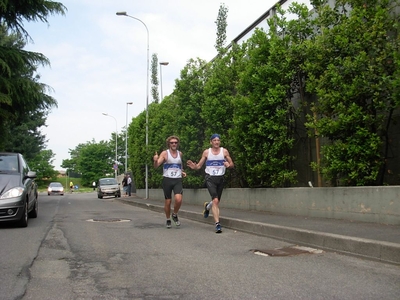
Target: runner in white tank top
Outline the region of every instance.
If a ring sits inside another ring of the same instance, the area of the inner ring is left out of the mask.
[[[163,168],[163,175],[164,177],[173,178],[181,178],[182,176],[182,162],[181,158],[180,153],[179,151],[176,151],[176,157],[175,157],[170,153],[170,149],[167,150],[167,159],[164,163]]]
[[[172,192],[174,192],[174,207],[172,215],[172,219],[176,226],[181,226],[177,215],[180,208],[181,207],[183,190],[182,177],[186,177],[186,173],[183,171],[182,160],[182,152],[178,151],[179,142],[179,138],[175,136],[169,136],[166,141],[168,149],[161,152],[162,153],[158,156],[157,151],[153,157],[154,167],[156,168],[163,164],[163,178],[162,185],[164,193],[165,201],[164,209],[167,221],[166,222],[167,228],[171,228],[171,212]]]
[[[219,221],[219,203],[221,199],[223,188],[224,176],[226,168],[233,168],[234,164],[227,149],[220,146],[220,136],[217,134],[213,134],[210,139],[211,148],[204,150],[201,159],[197,164],[190,160],[187,161],[187,166],[198,171],[206,162],[206,177],[205,177],[208,190],[212,200],[211,202],[205,202],[203,214],[206,219],[211,208],[215,223],[215,233],[222,233],[221,225]]]
[[[212,148],[209,148],[206,163],[205,173],[210,175],[213,176],[222,176],[225,174],[225,170],[226,168],[224,164],[225,160],[223,150],[223,146],[218,149],[220,150],[218,154],[213,154]]]

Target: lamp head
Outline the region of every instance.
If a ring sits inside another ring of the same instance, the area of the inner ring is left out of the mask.
[[[117,12],[116,15],[121,16],[127,16],[127,12]]]
[[[125,104],[130,105],[134,104],[132,103],[134,102],[128,102]]]
[[[168,62],[161,62],[158,64],[166,66],[170,63]]]

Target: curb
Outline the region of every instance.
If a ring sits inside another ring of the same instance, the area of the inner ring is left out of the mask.
[[[344,254],[392,264],[400,265],[400,244],[353,237],[307,230],[297,228],[281,226],[267,223],[254,222],[238,219],[221,217],[220,221],[223,227],[272,238],[288,242],[301,244],[303,246],[315,247],[332,252],[338,252]],[[164,213],[164,207],[147,203],[136,202],[133,200],[118,199],[122,202],[131,205],[162,213]],[[178,214],[182,217],[204,223],[214,224],[211,219],[205,219],[201,214],[181,209]]]

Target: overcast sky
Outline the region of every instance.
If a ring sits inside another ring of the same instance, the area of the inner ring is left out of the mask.
[[[174,89],[175,80],[179,78],[180,72],[191,58],[199,58],[209,61],[215,56],[216,21],[220,5],[224,4],[228,9],[227,20],[227,39],[228,43],[277,2],[272,0],[227,0],[223,1],[209,0],[196,1],[180,0],[149,0],[145,1],[131,0],[66,0],[61,1],[68,9],[66,16],[51,16],[49,19],[50,27],[43,23],[29,23],[25,26],[35,43],[27,45],[26,50],[43,53],[51,62],[51,67],[39,68],[41,81],[55,90],[49,94],[57,100],[59,108],[54,108],[47,118],[47,127],[43,131],[48,140],[47,149],[51,149],[56,155],[53,164],[56,169],[61,169],[62,160],[70,158],[68,149],[74,149],[79,144],[94,140],[98,142],[102,140],[108,141],[117,128],[119,133],[126,124],[126,102],[134,102],[128,108],[128,121],[146,109],[146,98],[147,31],[142,23],[129,17],[117,16],[115,12],[122,11],[145,22],[149,32],[150,64],[152,54],[156,53],[160,61],[167,61],[170,65],[161,67],[163,96],[171,94]],[[102,115],[103,111],[116,119]],[[149,90],[149,102],[152,95]]]

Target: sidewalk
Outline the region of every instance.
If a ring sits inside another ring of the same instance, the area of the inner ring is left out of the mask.
[[[388,263],[400,264],[400,226],[346,221],[342,220],[319,218],[308,218],[276,214],[265,212],[249,211],[224,208],[222,202],[220,208],[221,212],[220,221],[223,228],[228,228],[277,239],[306,246],[363,257]],[[144,199],[134,196],[125,198],[119,198],[120,201],[143,208],[164,213],[164,201],[159,199]],[[179,213],[180,218],[185,218],[206,223],[213,224],[212,214],[206,219],[201,215],[204,207],[183,203]]]

